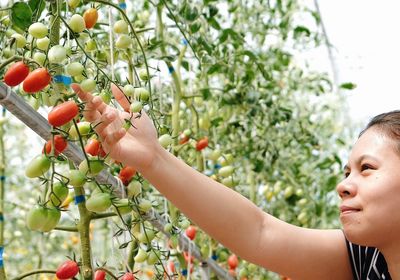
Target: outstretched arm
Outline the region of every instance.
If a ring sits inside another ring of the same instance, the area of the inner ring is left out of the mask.
[[[84,117],[95,124],[95,130],[101,138],[105,151],[109,153],[112,158],[135,168],[170,201],[207,233],[243,258],[273,271],[299,279],[351,279],[351,275],[344,238],[342,232],[338,230],[315,230],[305,229],[285,223],[262,211],[250,201],[238,193],[198,172],[160,146],[155,129],[150,119],[144,111],[140,116],[133,115],[128,112],[122,112],[103,103],[100,98],[84,92],[76,85],[72,86],[82,100],[87,103]],[[129,104],[120,90],[113,85],[112,90],[115,97],[125,110],[129,112]],[[126,130],[121,127],[126,120],[130,120],[133,126]]]

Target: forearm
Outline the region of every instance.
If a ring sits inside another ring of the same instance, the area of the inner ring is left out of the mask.
[[[143,176],[149,180],[159,191],[188,217],[195,223],[210,235],[224,245],[243,257],[254,254],[264,221],[265,215],[260,209],[247,199],[238,193],[217,182],[198,172],[168,152],[160,149],[152,168],[142,172]]]

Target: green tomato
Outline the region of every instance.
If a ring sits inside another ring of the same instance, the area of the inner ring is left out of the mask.
[[[99,93],[93,93],[93,95],[96,95],[100,97],[104,103],[109,104],[110,104],[110,103],[112,99],[112,95],[109,91],[105,90],[103,90]]]
[[[151,243],[155,236],[155,232],[152,230],[146,230],[146,233],[142,232],[138,234],[137,239],[138,237],[139,242],[144,243],[146,244]]]
[[[128,25],[125,20],[119,20],[115,22],[113,28],[114,32],[118,34],[127,34],[128,32]]]
[[[90,39],[86,42],[85,47],[85,51],[89,52],[94,51],[96,50],[97,46],[96,41],[94,39]]]
[[[128,84],[123,87],[123,91],[126,96],[133,96],[135,92],[135,89],[133,85]]]
[[[44,38],[37,39],[36,44],[37,48],[41,50],[46,51],[48,48],[50,43],[50,39],[47,37],[42,37]]]
[[[138,205],[139,209],[144,212],[145,212],[149,211],[152,207],[152,205],[150,201],[145,199],[142,199]]]
[[[86,80],[82,81],[80,85],[82,90],[85,92],[91,92],[95,90],[96,86],[96,81],[94,79],[88,78],[90,79],[84,79]]]
[[[153,250],[149,252],[147,258],[147,264],[149,265],[153,265],[157,263],[157,261],[158,263],[160,258],[159,254],[158,254]]]
[[[15,54],[15,53],[14,49],[10,49],[9,47],[5,48],[4,47],[3,54],[4,58],[9,58]]]
[[[173,227],[172,223],[167,223],[163,226],[165,227],[163,228],[165,232],[170,233]]]
[[[51,165],[51,162],[49,158],[48,158],[44,155],[38,155],[32,159],[25,170],[25,175],[30,178],[34,178],[42,176],[44,173],[48,171]]]
[[[147,253],[144,249],[140,248],[139,249],[135,257],[134,258],[134,259],[136,263],[140,263],[144,262],[147,258]]]
[[[69,184],[75,187],[81,187],[85,184],[86,180],[86,178],[85,173],[84,173],[79,170],[77,170],[73,169],[75,170],[70,170],[68,176],[67,176],[69,179]]]
[[[49,200],[51,204],[52,205],[56,207],[60,206],[64,201],[67,197],[69,193],[69,190],[67,186],[61,182],[57,182],[53,184],[53,186],[52,191],[49,196]]]
[[[48,232],[54,229],[57,225],[60,220],[61,216],[61,212],[58,209],[54,208],[47,208],[47,218],[46,223],[38,230],[44,232]]]
[[[90,122],[85,121],[77,123],[78,130],[78,131],[77,130],[75,126],[74,125],[70,127],[69,131],[69,135],[72,140],[77,140],[79,139],[79,135],[80,134],[82,136],[87,136],[91,131],[91,126]],[[79,133],[78,135],[78,132],[79,130]]]
[[[70,8],[74,9],[75,8],[80,4],[80,0],[68,0],[68,4]]]
[[[132,209],[129,203],[129,200],[127,199],[117,199],[113,202],[119,213],[123,215],[126,214],[131,213],[132,211]],[[112,209],[116,212],[117,211],[116,209]]]
[[[150,95],[149,91],[145,88],[135,88],[135,94],[134,92],[135,97],[140,98],[138,99],[144,102],[147,102],[149,100],[150,96]]]
[[[87,160],[83,160],[79,165],[78,169],[84,174],[88,174],[89,175],[94,176],[98,174],[103,170],[104,166],[104,162],[105,161],[90,157],[89,160],[89,165]]]
[[[66,50],[63,46],[59,45],[55,45],[49,49],[48,56],[49,62],[58,64],[62,63],[65,58],[66,58],[67,54]]]
[[[68,23],[68,24],[72,31],[73,31],[77,33],[83,32],[86,28],[85,20],[84,19],[81,15],[77,14],[74,14],[70,19]]]
[[[31,208],[28,212],[26,218],[26,224],[28,228],[35,231],[39,230],[46,224],[47,220],[47,211],[44,207],[40,206],[38,206]]]
[[[179,227],[183,228],[181,229],[186,229],[190,226],[190,222],[189,220],[185,218],[184,220],[183,218],[183,220],[179,222]]]
[[[39,65],[43,66],[46,58],[46,55],[44,53],[40,52],[35,52],[32,58],[33,58],[33,60],[37,62]]]
[[[138,195],[142,192],[142,184],[140,182],[133,180],[128,184],[127,188],[128,192],[128,197],[133,198],[131,197],[136,197]]]
[[[132,44],[132,39],[129,35],[123,34],[121,34],[117,39],[115,45],[117,48],[122,49],[128,49]]]
[[[149,76],[146,69],[140,69],[138,74],[141,80],[146,81],[150,80],[149,79]]]
[[[134,113],[138,113],[139,112],[143,109],[143,105],[142,102],[136,100],[132,102],[130,106],[130,111]]]
[[[29,34],[33,37],[37,39],[45,38],[44,37],[48,35],[48,30],[47,26],[40,22],[36,22],[36,23],[31,24],[28,29]]]
[[[26,41],[25,37],[20,34],[16,33],[10,36],[16,40],[16,44],[17,48],[21,48],[25,47],[26,43]]]
[[[87,210],[91,211],[92,212],[103,212],[107,210],[111,205],[112,203],[111,204],[110,194],[106,193],[101,193],[99,194],[91,195],[89,199],[87,199],[85,203],[86,205]]]
[[[72,62],[66,66],[66,72],[71,76],[77,76],[81,75],[84,69],[84,67],[81,63],[77,62]]]
[[[218,162],[216,161],[220,158],[221,154],[221,151],[219,150],[214,150],[209,154],[208,158],[213,161],[216,162]]]
[[[230,188],[234,187],[235,185],[235,183],[232,177],[233,176],[229,176],[227,177],[222,179],[221,182],[224,185]]]
[[[234,167],[230,165],[228,165],[223,167],[218,170],[218,175],[219,175],[224,178],[229,176],[233,174],[234,170]]]
[[[173,139],[172,139],[171,135],[167,134],[164,134],[160,136],[158,140],[162,147],[166,148],[173,143]]]

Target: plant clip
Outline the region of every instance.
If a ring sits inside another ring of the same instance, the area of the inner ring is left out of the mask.
[[[60,75],[56,75],[53,77],[55,82],[58,83],[62,83],[67,86],[71,85],[72,81],[72,78],[70,76]]]
[[[188,269],[182,269],[182,271],[181,271],[183,276],[187,276],[188,271],[186,270]]]
[[[168,69],[169,73],[171,74],[175,71],[173,66],[169,66]]]
[[[126,9],[127,8],[127,4],[125,2],[121,2],[117,5],[122,9]]]
[[[80,203],[85,202],[85,196],[83,195],[78,195],[80,196],[76,196],[74,197],[75,203],[76,205]]]
[[[0,213],[0,222],[3,222],[4,221],[4,217],[3,213]]]
[[[181,43],[186,46],[188,45],[188,41],[184,38],[182,40],[181,38]]]
[[[3,259],[4,247],[0,247],[0,267],[3,267]]]
[[[2,175],[1,177],[0,175],[0,181],[5,181],[6,180],[6,176]]]

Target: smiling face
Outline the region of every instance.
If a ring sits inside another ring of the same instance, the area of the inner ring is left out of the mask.
[[[337,191],[342,200],[340,217],[346,237],[353,243],[381,248],[388,246],[396,240],[399,240],[400,232],[400,155],[394,140],[389,137],[384,135],[379,129],[373,127],[364,132],[355,144],[349,157],[349,161],[344,170],[346,177],[343,181],[338,184]]]

